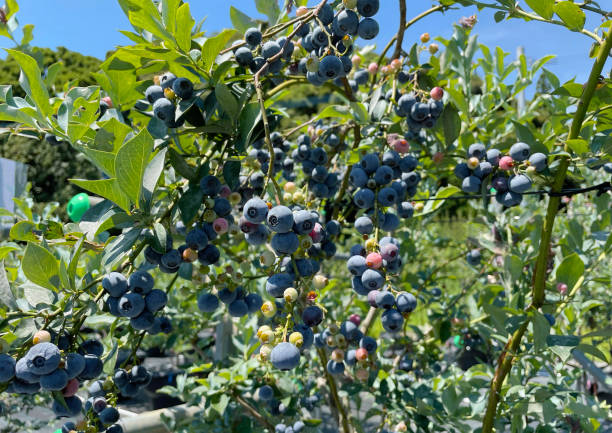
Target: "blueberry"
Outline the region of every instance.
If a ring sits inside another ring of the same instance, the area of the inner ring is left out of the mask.
[[[345,369],[345,365],[344,362],[337,362],[333,360],[329,359],[326,368],[329,373],[333,375],[338,375],[343,373]]]
[[[137,271],[130,275],[128,282],[129,289],[134,292],[144,295],[148,293],[153,289],[154,285],[154,280],[152,276],[148,273],[144,271]]]
[[[548,321],[550,325],[550,326],[554,326],[556,322],[556,321],[555,317],[551,314],[547,313],[545,313],[544,316]]]
[[[402,218],[410,218],[413,216],[414,212],[414,208],[410,202],[401,202],[398,206],[397,211],[398,209],[398,215]]]
[[[113,381],[115,385],[119,388],[121,388],[128,384],[129,380],[129,375],[127,371],[123,369],[117,369],[114,373],[113,377]]]
[[[361,234],[371,234],[374,230],[374,226],[372,221],[369,217],[365,216],[361,216],[355,220],[355,229]]]
[[[191,249],[197,251],[201,250],[207,246],[208,242],[208,237],[202,229],[198,228],[194,228],[187,233],[185,240],[186,245]]]
[[[531,179],[527,176],[523,174],[520,174],[510,177],[509,182],[509,190],[516,193],[523,193],[527,191],[531,188],[532,184]]]
[[[173,84],[176,79],[176,77],[173,73],[169,72],[167,72],[160,76],[160,85],[162,89],[171,88]]]
[[[317,15],[317,17],[324,25],[328,25],[331,24],[334,18],[334,12],[332,6],[328,4],[325,4],[319,11]]]
[[[373,153],[369,153],[371,154],[367,154],[361,159],[360,164],[363,169],[369,175],[373,174],[377,170],[380,165],[380,161],[377,154]]]
[[[469,193],[475,193],[479,191],[480,191],[481,182],[480,178],[479,178],[475,176],[471,175],[463,179],[463,180],[461,188],[464,192]]]
[[[349,258],[347,262],[347,266],[349,271],[352,275],[360,277],[367,269],[366,260],[362,255],[354,255]]]
[[[393,333],[399,331],[403,327],[404,319],[401,313],[395,309],[390,309],[382,313],[381,319],[381,323],[384,329],[388,332]]]
[[[331,220],[326,223],[325,229],[328,235],[331,236],[336,236],[340,234],[341,229],[341,225],[338,221],[334,220]]]
[[[104,347],[102,343],[98,340],[92,339],[88,339],[83,342],[79,347],[78,351],[81,355],[90,354],[98,356],[102,356],[104,352]]]
[[[240,48],[236,50],[235,54],[236,62],[241,66],[246,67],[250,65],[252,63],[253,59],[253,55],[251,50],[247,47],[240,47]]]
[[[244,299],[247,305],[249,314],[250,313],[256,313],[260,309],[263,304],[263,300],[261,296],[257,293],[249,293]]]
[[[238,299],[228,304],[228,310],[229,314],[233,317],[241,317],[246,315],[250,312],[247,304],[243,299]]]
[[[327,55],[320,61],[319,66],[319,74],[326,80],[332,80],[339,76],[341,76],[344,70],[343,62],[337,57],[333,55]]]
[[[281,50],[281,47],[277,42],[273,41],[267,41],[262,47],[262,51],[261,51],[263,58],[267,60],[278,54]]]
[[[114,424],[106,428],[106,433],[124,433],[124,431],[120,424]]]
[[[269,210],[267,217],[267,223],[269,228],[273,231],[279,233],[286,233],[291,231],[293,227],[294,221],[292,210],[285,206],[276,206]]]
[[[482,179],[487,176],[493,171],[493,167],[492,164],[487,161],[484,161],[480,162],[479,166],[474,169],[473,174],[481,179]]]
[[[14,358],[8,355],[3,353],[4,354],[0,354],[0,383],[5,383],[12,379],[15,375],[16,366],[16,362]]]
[[[57,346],[48,342],[47,342],[37,344],[30,348],[25,357],[26,366],[30,373],[38,375],[50,374],[52,372],[57,369],[61,360],[60,352]]]
[[[345,9],[339,13],[333,22],[334,33],[339,36],[343,36],[348,34],[353,35],[357,33],[359,25],[359,18],[356,13],[349,9]]]
[[[362,188],[356,193],[353,199],[354,203],[361,209],[368,209],[374,206],[375,195],[371,189],[366,188]]]
[[[58,369],[51,373],[40,377],[40,384],[43,390],[54,391],[60,391],[65,388],[68,383],[68,376],[65,369]]]
[[[444,106],[443,102],[438,100],[430,100],[428,103],[430,109],[430,113],[433,118],[435,119],[439,118],[442,113]]]
[[[369,40],[373,39],[378,35],[379,31],[379,25],[377,21],[371,18],[365,18],[359,22],[358,33],[361,38],[365,40]]]
[[[604,171],[609,174],[612,174],[612,162],[607,162],[609,163],[605,163],[603,166]],[[537,167],[536,168],[537,170]]]
[[[259,399],[264,400],[262,401],[267,401],[271,400],[274,396],[274,391],[272,387],[268,385],[264,385],[258,389],[258,393]]]
[[[468,158],[474,157],[478,159],[483,159],[486,155],[486,150],[484,145],[480,143],[475,143],[471,145],[470,145],[467,152]]]
[[[212,196],[216,196],[219,192],[221,188],[221,183],[217,177],[212,175],[207,175],[200,180],[200,188],[204,195]]]
[[[40,376],[36,374],[28,367],[28,363],[26,358],[21,358],[16,362],[15,367],[15,375],[18,380],[25,383],[30,384],[38,383],[40,379]]]
[[[144,252],[144,256],[146,261],[151,264],[158,265],[160,264],[160,262],[162,254],[156,251],[155,251],[150,245],[145,248]]]
[[[393,180],[393,174],[394,176],[393,170],[390,166],[386,165],[381,165],[376,171],[374,175],[374,179],[378,185],[385,185],[389,183]]]
[[[302,235],[309,234],[313,230],[316,220],[312,213],[306,210],[300,210],[294,213],[294,230],[297,234]]]
[[[282,298],[284,290],[290,287],[294,284],[294,278],[291,274],[285,273],[279,273],[271,276],[267,279],[265,287],[268,294],[276,298]]]
[[[380,271],[373,269],[366,269],[363,273],[361,277],[362,283],[364,286],[370,290],[375,290],[380,288],[384,285],[385,279],[384,275]]]
[[[182,99],[188,99],[192,98],[194,88],[193,84],[189,79],[181,77],[182,78],[178,78],[173,82],[172,87],[173,90],[176,95],[177,96]]]
[[[133,367],[130,373],[131,382],[144,386],[148,385],[152,378],[150,373],[142,364],[137,366]]]
[[[397,201],[397,194],[396,190],[390,187],[385,187],[380,190],[377,197],[380,204],[384,207],[390,206]]]
[[[300,357],[300,353],[296,346],[290,343],[282,342],[273,348],[270,354],[270,360],[274,367],[281,370],[291,370],[299,365]]]
[[[318,306],[312,305],[307,307],[303,311],[302,316],[302,320],[306,326],[313,327],[318,326],[322,322],[323,318],[323,311]]]
[[[244,206],[243,213],[244,217],[250,222],[256,224],[262,223],[266,218],[268,212],[268,208],[267,203],[259,198],[255,197],[247,201]]]
[[[397,215],[390,212],[386,212],[380,224],[380,229],[384,231],[394,231],[398,229],[400,225],[400,221]]]
[[[501,157],[501,152],[497,149],[491,149],[486,152],[486,159],[491,165],[496,166],[497,166]]]
[[[410,116],[413,120],[417,122],[421,122],[425,120],[430,114],[430,109],[428,104],[423,102],[418,102],[413,105],[410,111]]]
[[[480,264],[482,259],[482,257],[480,251],[476,249],[472,249],[467,255],[466,258],[468,263],[472,266],[476,266]]]
[[[497,193],[495,197],[497,202],[507,207],[512,207],[518,205],[522,202],[522,194],[511,191],[507,191],[505,192],[501,192]]]
[[[388,309],[394,307],[396,302],[395,298],[391,292],[384,290],[386,291],[381,291],[377,293],[376,298],[376,302],[377,306],[381,308]]]
[[[219,260],[220,256],[220,251],[215,245],[209,244],[202,250],[198,251],[198,259],[201,264],[205,266],[215,264]]]
[[[379,8],[379,0],[357,0],[357,9],[360,15],[366,17],[370,17],[374,15],[378,12]]]
[[[272,237],[270,245],[277,254],[285,254],[290,255],[297,251],[299,244],[299,240],[297,235],[292,232],[287,233],[277,233]]]
[[[170,122],[175,120],[175,107],[173,103],[169,99],[165,98],[158,98],[153,105],[153,111],[155,116],[159,119],[163,121],[167,124]]]
[[[111,272],[104,277],[102,281],[102,286],[111,296],[115,297],[119,297],[123,295],[128,289],[128,282],[125,276],[118,272]]]
[[[353,166],[350,172],[349,177],[349,181],[354,187],[359,188],[365,187],[368,179],[368,176],[364,169],[359,166]]]
[[[171,321],[167,317],[163,316],[164,317],[155,317],[153,325],[149,330],[149,333],[154,334],[164,333],[165,334],[169,334],[173,329]]]
[[[400,170],[404,173],[408,173],[413,171],[417,168],[418,164],[418,160],[413,156],[409,155],[407,155],[400,160],[399,165]]]
[[[116,423],[119,419],[119,413],[117,409],[113,407],[107,407],[98,414],[98,417],[102,424],[106,426]]]
[[[92,404],[92,409],[93,409],[95,413],[99,413],[105,409],[108,405],[106,399],[103,397],[97,397],[93,399]]]
[[[400,313],[409,313],[415,310],[417,305],[417,301],[415,297],[411,294],[406,292],[402,292],[397,295],[396,302],[397,308]]]
[[[161,86],[156,85],[152,85],[147,88],[145,92],[145,97],[148,101],[150,104],[154,104],[158,99],[164,98],[164,92]]]
[[[269,233],[268,229],[262,224],[257,224],[252,232],[246,233],[245,238],[248,243],[252,245],[261,245],[267,242]]]
[[[87,380],[93,379],[99,376],[102,372],[103,368],[103,364],[100,358],[94,355],[88,355],[90,354],[84,356],[85,360],[85,366],[84,370],[80,374],[78,379]]]
[[[167,294],[163,290],[155,289],[150,292],[145,298],[145,302],[147,310],[154,313],[164,308],[167,303],[168,299]]]
[[[52,409],[57,417],[73,417],[77,415],[81,412],[82,406],[82,402],[78,396],[73,396],[64,398],[65,406],[58,401],[59,400],[54,400],[52,404]]]
[[[539,172],[543,171],[547,166],[547,157],[545,154],[541,153],[538,152],[533,154],[529,157],[529,161],[531,165],[535,167],[536,171]],[[605,170],[605,166],[604,164],[604,168]]]
[[[530,147],[527,143],[519,142],[513,145],[512,145],[509,151],[509,156],[515,161],[523,161],[528,159],[530,155]]]
[[[70,433],[73,431],[77,431],[77,428],[75,423],[71,421],[68,421],[62,425],[61,432],[62,433]]]
[[[296,433],[301,433],[304,428],[305,428],[305,424],[304,422],[300,420],[301,421],[296,421],[293,425],[293,432]]]
[[[145,301],[143,296],[137,293],[128,293],[119,299],[119,313],[124,317],[135,317],[142,313],[145,308]]]
[[[233,290],[227,287],[225,287],[218,291],[218,296],[220,301],[226,304],[228,304],[234,301],[237,297],[238,292],[237,290]]]
[[[357,325],[350,321],[343,321],[340,327],[340,332],[347,340],[352,341],[358,340],[361,338],[359,329]]]
[[[244,37],[246,43],[253,47],[258,46],[262,41],[263,37],[262,33],[259,29],[255,28],[250,28],[245,32]]]
[[[409,172],[407,173],[402,173],[401,177],[402,181],[406,183],[407,188],[415,187],[420,182],[421,178],[418,172]]]
[[[38,382],[32,383],[25,382],[15,377],[9,384],[7,391],[9,392],[21,394],[34,394],[40,391],[40,385]]]
[[[368,83],[369,77],[369,73],[368,71],[364,69],[359,69],[361,70],[356,71],[354,75],[354,79],[357,84],[360,85],[364,85]]]

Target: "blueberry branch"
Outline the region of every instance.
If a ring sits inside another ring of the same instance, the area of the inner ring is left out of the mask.
[[[490,386],[487,408],[483,420],[482,433],[491,433],[492,431],[498,404],[501,398],[500,394],[503,383],[512,366],[516,353],[520,346],[523,337],[533,316],[529,314],[525,321],[514,333],[499,357],[496,371]],[[552,235],[555,220],[561,200],[560,196],[551,194],[540,239],[538,254],[536,261],[533,281],[532,302],[528,309],[539,309],[544,303],[548,261]],[[604,43],[593,66],[573,118],[568,140],[575,139],[580,134],[589,104],[595,92],[598,81],[612,46],[612,27],[607,32]],[[561,161],[560,165],[553,181],[552,192],[560,192],[564,183],[569,165],[569,157],[565,156]],[[567,144],[564,151],[568,151]]]

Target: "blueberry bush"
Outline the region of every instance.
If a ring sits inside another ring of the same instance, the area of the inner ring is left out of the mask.
[[[1,385],[3,408],[11,432],[35,427],[15,416],[16,411],[44,404],[65,421],[61,432],[123,432],[118,400],[137,396],[152,383],[140,349],[182,354],[186,360],[176,380],[159,389],[195,411],[191,417],[162,417],[172,432],[386,432],[599,431],[611,412],[603,396],[584,386],[585,368],[578,360],[609,365],[612,357],[610,280],[612,137],[612,83],[604,68],[612,47],[611,15],[594,2],[527,0],[528,10],[511,0],[488,3],[472,0],[442,0],[410,19],[405,0],[324,0],[307,6],[305,1],[256,0],[257,8],[268,20],[256,20],[230,6],[233,28],[209,35],[191,15],[189,3],[178,0],[118,0],[134,28],[123,33],[134,43],[114,50],[93,76],[97,85],[57,89],[52,86],[57,67],[42,68],[30,50],[31,27],[24,27],[25,41],[15,41],[17,2],[9,0],[0,15],[0,33],[16,42],[7,54],[21,67],[21,96],[10,86],[0,86],[0,117],[7,133],[40,138],[54,146],[68,144],[103,173],[99,178],[70,180],[75,186],[103,199],[84,212],[71,212],[73,222],[62,223],[52,206],[33,214],[31,198],[17,198],[15,214],[2,209],[2,216],[16,219],[8,240],[0,244]],[[493,9],[500,26],[512,18],[539,21],[538,26],[559,25],[593,40],[587,83],[562,82],[544,66],[553,56],[528,62],[524,55],[510,62],[506,52],[477,43],[475,16],[460,19],[449,39],[411,33],[412,24],[469,5]],[[377,53],[367,43],[379,33],[378,10],[391,4],[400,17],[397,34]],[[302,88],[328,98],[317,113],[299,124],[287,103]],[[584,29],[586,13],[603,18],[597,30]]]

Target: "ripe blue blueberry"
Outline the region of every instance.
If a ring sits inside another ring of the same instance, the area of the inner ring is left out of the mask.
[[[366,258],[360,255],[354,255],[349,258],[347,262],[347,266],[349,271],[352,275],[360,277],[368,268],[366,264]]]
[[[415,310],[417,305],[417,299],[410,293],[402,292],[397,295],[396,300],[397,308],[400,313],[409,313]]]
[[[155,289],[145,296],[145,302],[147,310],[154,313],[164,308],[167,303],[168,299],[167,294],[163,290]]]
[[[268,294],[273,297],[278,298],[282,298],[284,290],[294,285],[294,278],[292,274],[286,273],[278,273],[271,276],[267,279],[265,287]]]
[[[509,190],[516,193],[523,193],[527,191],[531,188],[532,184],[531,179],[527,176],[523,174],[520,174],[510,177],[509,182]]]
[[[247,43],[248,44],[253,47],[257,46],[258,45],[262,42],[263,37],[262,33],[259,29],[255,28],[249,28],[245,33],[244,38]]]
[[[5,383],[12,379],[15,375],[16,366],[16,362],[14,358],[7,354],[2,353],[4,354],[0,354],[0,383]]]
[[[484,145],[480,143],[475,143],[469,146],[467,154],[468,158],[475,157],[479,159],[485,158],[486,154],[486,149]]]
[[[425,120],[430,114],[430,109],[428,104],[423,102],[418,102],[413,105],[410,111],[410,116],[413,120],[417,122],[421,122]]]
[[[384,207],[390,206],[394,204],[397,200],[397,194],[394,188],[389,187],[385,187],[380,190],[377,197],[380,204]]]
[[[173,103],[169,99],[165,98],[158,98],[153,105],[153,111],[155,116],[166,123],[170,122],[175,120],[175,107]]]
[[[100,358],[94,355],[88,355],[90,354],[84,356],[85,362],[85,366],[84,370],[80,374],[78,379],[87,380],[93,379],[99,376],[102,372],[103,368],[103,364]]]
[[[386,291],[379,291],[376,296],[376,303],[378,307],[382,308],[387,309],[391,308],[395,306],[395,298],[391,292],[384,290]]]
[[[221,187],[221,183],[217,177],[212,175],[207,175],[201,179],[200,184],[200,188],[204,195],[213,196],[217,195]]]
[[[228,310],[229,314],[233,317],[240,317],[244,316],[248,314],[249,310],[247,303],[242,299],[236,299],[228,305]]]
[[[317,17],[324,25],[328,25],[332,23],[334,16],[334,12],[332,6],[328,4],[325,4],[319,11],[317,15]]]
[[[220,256],[220,251],[215,245],[209,244],[202,250],[198,251],[198,259],[201,264],[205,266],[215,264],[219,260]]]
[[[294,221],[292,210],[285,206],[276,206],[269,210],[267,217],[267,222],[268,226],[273,232],[282,233],[286,233],[291,231],[293,227]]]
[[[360,339],[359,344],[360,347],[366,349],[369,354],[373,354],[376,350],[377,348],[377,344],[376,340],[372,337],[368,336],[365,336]]]
[[[475,176],[471,175],[463,179],[462,185],[461,187],[464,192],[469,193],[475,193],[479,191],[480,190],[481,182],[480,178],[479,178]]]
[[[360,15],[366,17],[370,17],[374,15],[378,12],[380,4],[379,5],[379,0],[357,0],[357,9]]]
[[[249,293],[244,299],[247,305],[249,314],[250,313],[256,313],[260,309],[263,304],[263,300],[261,296],[257,293]]]
[[[497,202],[507,207],[511,207],[519,205],[522,201],[522,194],[511,191],[504,192],[498,192],[495,197]]]
[[[154,280],[152,276],[147,272],[143,271],[136,271],[129,276],[128,283],[129,289],[134,292],[144,295],[150,292],[154,286]]]
[[[396,214],[390,212],[386,212],[383,216],[382,220],[380,224],[380,229],[384,231],[394,231],[398,229],[400,225],[400,220]]]
[[[319,74],[326,80],[332,80],[343,74],[344,68],[342,61],[338,57],[331,55],[327,55],[320,61],[319,66]]]
[[[128,289],[128,282],[125,276],[118,272],[111,272],[104,277],[102,281],[102,286],[111,296],[115,297],[119,297],[123,295]]]
[[[355,229],[361,234],[371,234],[374,230],[374,226],[372,221],[369,217],[365,216],[360,216],[362,217],[357,218],[355,222]]]
[[[152,85],[147,88],[145,92],[145,97],[150,104],[154,104],[158,99],[164,98],[164,92],[161,86],[156,85]]]
[[[59,350],[57,346],[49,342],[45,342],[34,345],[26,354],[25,357],[27,369],[32,373],[38,375],[43,375],[48,374],[56,370],[59,365],[61,359]]]
[[[389,309],[382,313],[381,319],[381,323],[383,327],[387,332],[394,333],[398,331],[402,328],[404,321],[402,314],[396,309]]]
[[[173,90],[176,95],[177,96],[182,99],[189,99],[193,96],[193,92],[194,88],[193,83],[189,79],[181,77],[182,78],[178,78],[173,82],[172,87]]]
[[[277,233],[272,237],[270,245],[277,254],[285,254],[290,255],[297,251],[299,244],[299,240],[297,235],[291,231],[287,233]]]
[[[102,343],[98,340],[94,339],[88,339],[83,342],[79,347],[78,352],[83,355],[90,354],[98,356],[102,356],[104,352],[104,347]]]
[[[349,181],[354,187],[359,188],[365,187],[368,180],[368,176],[364,169],[356,165],[352,167],[349,176]]]
[[[345,365],[343,361],[339,362],[329,359],[326,367],[328,372],[333,375],[338,375],[343,373],[345,369]]]
[[[135,293],[128,293],[120,298],[119,303],[119,312],[123,317],[127,317],[132,318],[137,316],[142,313],[145,308],[145,301],[142,295]]]
[[[316,219],[312,212],[305,210],[300,210],[294,213],[294,230],[297,234],[302,235],[309,234],[313,229],[315,225]]]
[[[498,149],[492,148],[494,149],[489,149],[486,153],[486,160],[493,166],[497,166],[501,157],[501,153]]]
[[[171,88],[173,84],[176,79],[176,77],[173,73],[169,72],[167,72],[160,76],[159,82],[160,80],[160,85],[162,89]]]
[[[361,38],[365,40],[369,40],[373,39],[378,35],[379,31],[379,25],[377,21],[371,18],[365,18],[359,22],[358,33]]]
[[[523,161],[528,159],[530,155],[530,147],[527,143],[519,142],[511,146],[509,152],[509,156],[515,161]]]
[[[42,389],[50,391],[60,391],[65,388],[68,383],[68,376],[65,369],[57,369],[51,373],[40,377],[40,384]]]
[[[364,209],[368,209],[374,206],[375,194],[371,189],[367,188],[361,188],[355,195],[353,201],[359,208]]]
[[[59,400],[54,400],[52,406],[53,411],[57,417],[72,417],[77,415],[81,412],[82,406],[82,402],[78,396],[74,396],[70,397],[64,397],[65,406],[58,401]]]
[[[270,360],[274,367],[280,370],[291,370],[299,365],[300,357],[300,353],[296,346],[287,342],[282,342],[273,348],[270,354]]]
[[[258,389],[258,393],[259,399],[264,400],[262,401],[267,401],[271,400],[274,396],[274,390],[271,386],[267,385],[264,385],[259,388]]]
[[[243,210],[243,214],[246,219],[250,222],[256,224],[262,223],[266,218],[268,211],[268,207],[266,202],[257,197],[253,197],[245,203]]]
[[[99,420],[106,426],[113,424],[119,420],[119,413],[117,409],[113,407],[107,407],[98,414]]]
[[[375,290],[381,288],[384,284],[385,280],[384,276],[380,271],[373,269],[366,269],[363,273],[361,277],[362,282],[364,286],[370,290]]]
[[[261,51],[263,58],[267,60],[276,55],[281,51],[281,46],[275,41],[267,41],[262,47],[262,51]]]
[[[245,234],[245,238],[247,242],[251,245],[261,245],[266,243],[269,234],[269,230],[262,224],[257,224],[253,231]]]
[[[534,166],[537,172],[540,172],[544,170],[547,166],[547,156],[544,154],[538,152],[533,154],[529,157],[529,161],[530,165]],[[604,164],[604,168],[605,170],[605,166]]]
[[[480,264],[482,259],[481,252],[477,249],[473,249],[467,254],[466,258],[468,262],[471,266],[476,266]]]
[[[185,240],[186,245],[191,249],[198,251],[206,247],[208,243],[208,238],[206,234],[202,229],[198,228],[194,228],[187,233]]]
[[[307,307],[303,311],[302,316],[302,320],[306,326],[313,327],[318,326],[322,322],[323,318],[323,311],[318,306],[312,305]]]

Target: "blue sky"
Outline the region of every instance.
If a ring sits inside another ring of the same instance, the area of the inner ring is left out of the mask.
[[[519,45],[524,46],[527,58],[531,61],[548,54],[556,54],[557,58],[546,66],[559,76],[562,82],[575,77],[581,81],[586,79],[592,61],[587,56],[592,41],[583,35],[558,26],[515,19],[498,23],[493,20],[493,11],[486,10],[479,12],[474,8],[461,8],[456,10],[431,15],[409,29],[405,37],[405,47],[409,48],[422,32],[428,32],[433,36],[449,37],[452,32],[452,24],[461,17],[476,13],[479,21],[475,28],[480,42],[492,47],[498,45],[513,55]],[[19,0],[20,8],[18,18],[21,25],[29,23],[35,24],[33,45],[53,48],[60,46],[89,55],[104,58],[105,53],[115,46],[131,42],[118,31],[132,29],[116,0]],[[190,3],[192,14],[197,21],[205,17],[204,30],[217,31],[231,26],[229,8],[231,4],[253,17],[262,17],[256,10],[253,0],[192,0]],[[381,9],[376,17],[381,25],[381,30],[376,42],[381,49],[397,30],[398,22],[397,2],[393,0],[381,0]],[[409,18],[429,8],[433,3],[428,0],[412,0],[407,3]],[[587,20],[587,28],[594,28],[597,24],[597,18]],[[3,37],[0,42],[2,48],[10,47],[11,42]]]

